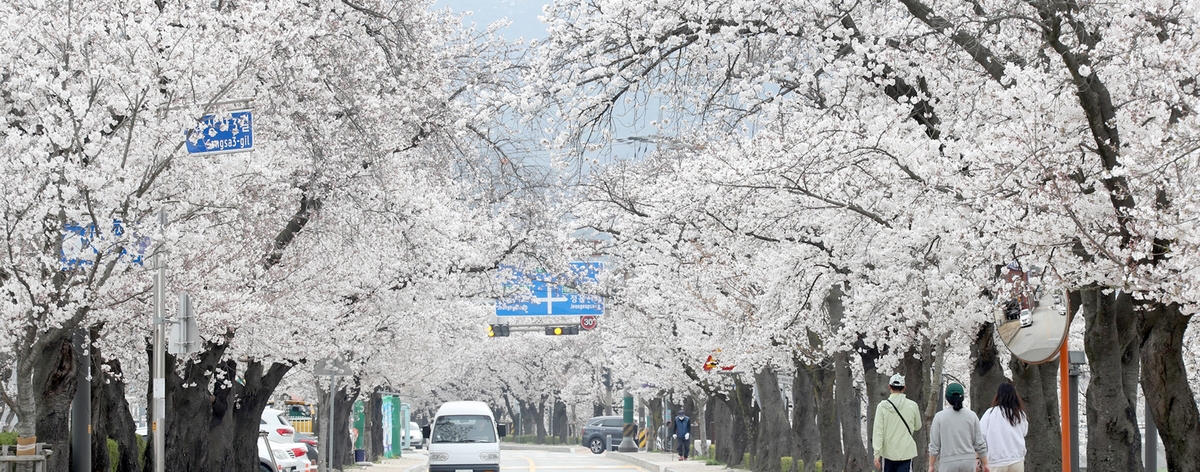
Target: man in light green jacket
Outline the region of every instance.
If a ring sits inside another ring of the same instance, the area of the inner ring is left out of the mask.
[[[891,395],[877,406],[874,420],[872,441],[876,468],[886,472],[911,472],[912,459],[917,456],[917,448],[912,434],[922,426],[918,405],[905,397],[905,377],[898,373],[891,377],[889,384]]]

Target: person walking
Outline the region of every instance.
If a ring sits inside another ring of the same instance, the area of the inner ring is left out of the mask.
[[[929,458],[929,472],[976,472],[976,460],[979,460],[983,472],[990,472],[988,460],[988,447],[980,428],[979,420],[972,411],[963,409],[964,389],[962,385],[957,383],[950,383],[945,390],[946,401],[952,405],[953,409],[944,409],[936,414],[930,427],[930,440],[928,448]]]
[[[980,426],[988,447],[988,455],[992,468],[992,472],[1024,472],[1024,459],[1026,452],[1025,438],[1027,434],[1029,425],[1024,409],[1023,402],[1012,383],[1001,383],[991,405],[983,414],[980,420]]]
[[[683,408],[678,411],[678,416],[674,419],[675,435],[678,443],[677,450],[679,456],[679,460],[684,461],[688,459],[690,446],[690,418],[686,414]]]
[[[889,380],[890,396],[878,404],[874,419],[872,438],[875,468],[888,472],[911,472],[912,459],[917,456],[917,446],[912,434],[921,428],[919,408],[914,401],[907,399],[905,393],[905,377],[897,372]]]

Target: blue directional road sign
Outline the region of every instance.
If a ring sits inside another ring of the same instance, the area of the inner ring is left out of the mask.
[[[495,307],[496,316],[544,316],[603,315],[604,300],[602,296],[581,293],[570,287],[588,283],[595,283],[599,271],[603,269],[603,264],[599,262],[571,262],[570,273],[557,276],[553,276],[542,271],[530,273],[510,266],[501,267],[502,271],[511,273],[511,277],[503,284],[509,287],[522,287],[528,290],[529,295],[518,295],[497,300]]]
[[[189,154],[218,154],[253,150],[253,125],[252,112],[248,110],[233,112],[226,116],[208,115],[202,118],[195,128],[187,132],[186,145]]]

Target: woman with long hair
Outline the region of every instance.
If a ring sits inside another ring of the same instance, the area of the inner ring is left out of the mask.
[[[936,414],[930,427],[929,458],[929,472],[976,472],[976,460],[980,461],[983,472],[989,472],[988,447],[981,432],[979,420],[972,411],[963,408],[965,390],[961,384],[951,382],[945,390],[946,401],[952,405],[953,409],[944,409]]]
[[[1024,457],[1026,453],[1025,437],[1028,431],[1028,423],[1023,403],[1014,386],[1009,383],[1002,383],[999,387],[990,408],[982,414],[980,425],[989,448],[989,452],[993,472],[1024,472]]]

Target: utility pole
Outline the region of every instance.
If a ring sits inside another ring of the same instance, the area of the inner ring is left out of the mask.
[[[152,372],[153,408],[152,425],[154,472],[165,472],[165,449],[164,445],[165,413],[165,331],[166,327],[165,316],[165,306],[166,264],[162,257],[163,247],[161,242],[153,257],[156,273],[154,279],[153,295],[154,311],[153,325],[154,329]],[[165,230],[166,222],[165,211],[160,210],[159,217],[160,230]]]

